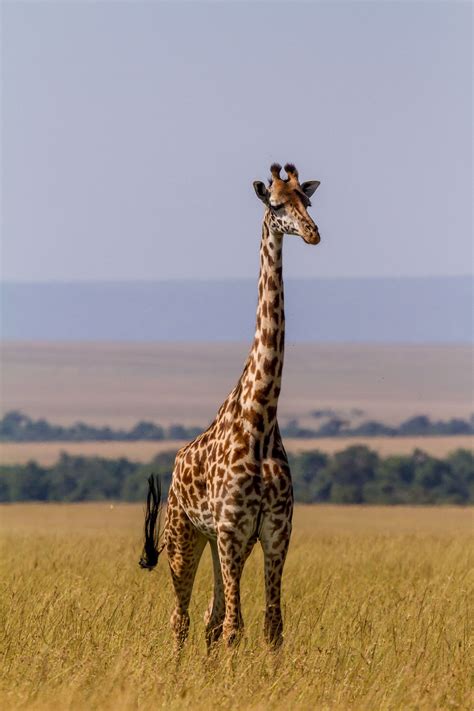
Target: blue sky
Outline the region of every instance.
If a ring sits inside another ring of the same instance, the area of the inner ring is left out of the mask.
[[[322,236],[321,246],[312,249],[293,236],[285,241],[285,272],[293,277],[448,275],[472,273],[472,117],[471,98],[472,5],[454,0],[450,2],[181,3],[137,2],[2,3],[2,195],[3,279],[29,281],[256,277],[262,209],[252,190],[252,180],[266,178],[271,161],[296,162],[302,178],[322,181],[311,210]]]

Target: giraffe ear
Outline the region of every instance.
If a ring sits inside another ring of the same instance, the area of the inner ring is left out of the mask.
[[[300,187],[303,193],[309,198],[311,197],[319,186],[320,185],[320,181],[307,181],[303,183],[302,183]]]
[[[253,184],[254,189],[257,196],[264,204],[268,204],[269,200],[269,193],[265,185],[262,181],[254,181]]]

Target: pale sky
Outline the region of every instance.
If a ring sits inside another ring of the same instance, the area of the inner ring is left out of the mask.
[[[190,2],[2,2],[2,195],[3,279],[26,281],[257,277],[262,208],[252,190],[252,180],[267,178],[271,161],[297,163],[302,180],[321,180],[311,208],[323,239],[320,246],[312,249],[293,236],[285,241],[285,273],[294,277],[437,275],[472,273],[472,90],[471,81],[472,3],[450,2]]]

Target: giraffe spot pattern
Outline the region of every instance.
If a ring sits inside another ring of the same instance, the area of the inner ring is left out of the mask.
[[[210,648],[222,634],[229,645],[238,640],[243,627],[239,587],[243,566],[255,543],[260,540],[264,554],[266,605],[264,628],[266,640],[275,647],[281,643],[283,626],[280,601],[282,573],[291,533],[293,505],[291,475],[277,420],[277,406],[280,393],[283,364],[285,320],[282,272],[282,233],[299,234],[307,241],[315,243],[319,238],[318,230],[306,211],[309,200],[304,196],[295,167],[286,164],[287,180],[279,178],[281,167],[276,164],[271,167],[272,179],[268,191],[271,204],[283,205],[281,217],[268,207],[263,221],[260,251],[260,268],[255,338],[241,377],[208,429],[177,453],[168,502],[165,527],[166,547],[177,602],[171,618],[177,650],[182,647],[189,630],[188,608],[195,574],[204,547],[210,543],[214,570],[214,594],[205,615],[207,644]]]

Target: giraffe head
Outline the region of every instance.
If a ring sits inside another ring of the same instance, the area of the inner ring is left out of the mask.
[[[299,182],[298,172],[293,164],[285,164],[286,179],[280,178],[281,166],[275,163],[271,167],[271,176],[268,187],[260,180],[253,183],[256,194],[267,207],[265,218],[269,227],[276,232],[300,236],[309,244],[317,244],[321,241],[318,228],[308,213],[307,208],[311,205],[310,198],[321,183],[314,181]]]

